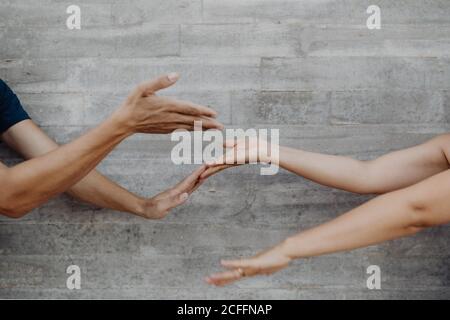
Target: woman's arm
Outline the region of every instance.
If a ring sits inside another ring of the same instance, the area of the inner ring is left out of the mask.
[[[262,162],[269,162],[277,164],[281,167],[320,184],[361,194],[370,193],[381,194],[409,186],[433,175],[448,169],[449,165],[445,150],[450,150],[450,135],[441,135],[423,144],[410,148],[393,152],[370,161],[361,161],[346,157],[316,153],[284,147],[279,147],[279,154],[277,158],[265,156],[265,152],[261,153],[258,160]],[[248,156],[258,145],[255,138],[246,144],[244,139],[236,142],[227,142],[227,147],[233,147],[224,157],[215,163],[203,174],[201,178],[206,178],[215,173],[231,166],[230,164],[248,162]]]
[[[450,169],[409,187],[382,195],[364,204],[333,220],[289,238],[275,247],[248,259],[229,261],[222,261],[222,265],[230,270],[210,276],[206,279],[210,284],[223,285],[241,279],[242,277],[260,274],[269,274],[288,266],[290,260],[350,250],[375,244],[401,237],[411,235],[425,228],[450,222]]]
[[[11,168],[0,166],[0,212],[11,217],[19,217],[56,195],[67,190],[89,173],[117,144],[130,135],[137,132],[148,133],[168,133],[178,128],[193,129],[194,120],[202,120],[205,128],[219,128],[223,127],[215,120],[209,117],[215,117],[215,112],[208,108],[190,103],[156,96],[156,91],[168,87],[176,81],[176,77],[165,76],[141,85],[129,96],[125,103],[104,122],[76,140],[39,157],[21,163]]]
[[[279,165],[283,168],[320,184],[361,194],[370,193],[381,194],[409,186],[449,168],[449,164],[444,151],[444,146],[449,144],[450,135],[439,136],[420,145],[386,154],[376,159],[368,161],[361,161],[346,157],[316,153],[284,147],[280,147],[280,160]]]

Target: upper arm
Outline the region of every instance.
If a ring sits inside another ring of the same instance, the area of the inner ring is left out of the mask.
[[[27,159],[30,159],[47,153],[57,148],[58,146],[54,140],[53,140],[47,135],[31,120],[27,120],[16,124],[8,130],[2,135],[2,139],[11,147]]]
[[[9,200],[8,191],[12,188],[8,182],[9,178],[8,174],[10,169],[1,162],[0,163],[0,214],[3,214],[10,217],[16,217],[11,207],[11,204]]]
[[[372,188],[375,193],[384,193],[410,186],[431,176],[449,169],[449,165],[445,151],[445,149],[450,150],[450,135],[441,135],[430,140],[422,144],[409,148],[393,152],[382,156],[374,160],[367,162],[367,170],[369,177],[367,180],[372,184]]]
[[[447,163],[450,163],[450,133],[446,134],[444,134],[439,136],[434,139],[437,146],[438,145],[439,146],[443,153],[446,159]]]
[[[444,224],[450,222],[450,170],[442,172],[400,191],[418,214],[418,219],[423,226],[430,226]]]
[[[13,126],[20,122],[31,118],[29,116],[23,108],[19,99],[18,98],[5,82],[0,79],[0,134],[3,133]]]
[[[9,168],[5,165],[0,161],[0,194],[3,194],[4,192],[3,188],[5,188],[5,183],[7,176]]]
[[[28,159],[39,156],[57,148],[56,143],[52,140],[36,125],[31,121],[29,116],[23,107],[20,101],[13,91],[8,86],[5,82],[0,79],[0,130],[1,138],[11,147]]]
[[[4,174],[4,170],[8,169],[7,168],[7,166],[5,166],[1,161],[0,164],[0,177],[3,172]]]

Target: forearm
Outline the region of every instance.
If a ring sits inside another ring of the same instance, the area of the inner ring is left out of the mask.
[[[372,245],[393,239],[413,234],[425,228],[450,222],[450,170],[446,170],[411,186],[389,193],[382,195],[331,221],[291,237],[279,244],[248,259],[230,260],[223,260],[222,264],[227,270],[209,276],[205,280],[210,284],[221,286],[251,276],[262,274],[271,274],[288,266],[291,260],[345,251]],[[385,164],[389,165],[391,161],[400,162],[406,158],[412,157],[412,161],[408,162],[408,170],[414,168],[418,169],[414,177],[440,170],[446,165],[445,155],[437,140],[417,148],[406,149],[399,154],[392,154],[378,161],[377,169],[382,169]],[[332,171],[325,171],[329,176],[322,177],[321,167],[314,167],[314,161],[333,166],[332,160],[339,165],[333,169],[339,169],[342,165],[340,161],[345,159],[305,153],[283,148],[280,153],[283,166],[289,170],[302,174],[311,173],[319,180],[326,181],[330,177],[336,180],[342,179],[347,174],[351,176],[358,173],[358,168],[354,168],[356,172],[345,172],[341,175]],[[234,155],[230,153],[224,160],[233,159]],[[352,163],[344,163],[344,167],[352,168]],[[421,156],[421,151],[427,154],[426,160]],[[271,163],[280,164],[277,160],[269,159]],[[267,158],[260,158],[260,162],[267,162]],[[222,165],[223,161],[219,161],[213,165]],[[389,168],[399,168],[398,163]]]
[[[381,196],[335,219],[324,224],[301,233],[286,240],[283,245],[283,249],[290,258],[302,258],[315,256],[349,250],[372,245],[393,239],[412,234],[420,230],[419,225],[414,225],[414,209],[404,204],[397,196],[388,194]]]
[[[447,141],[448,137],[440,136],[420,145],[410,148],[389,153],[371,161],[361,161],[346,157],[314,153],[280,146],[279,165],[286,169],[313,181],[324,185],[357,193],[384,193],[410,186],[431,176],[448,169],[448,162],[443,150],[443,141]]]
[[[2,179],[5,189],[2,193],[2,203],[12,203],[18,212],[25,212],[41,204],[57,194],[65,191],[78,182],[96,166],[112,149],[117,144],[130,134],[117,118],[113,116],[100,125],[76,140],[44,155],[24,162],[3,172]]]
[[[102,124],[80,138],[72,142],[46,154],[30,160],[9,169],[0,163],[0,212],[12,216],[19,216],[42,203],[58,193],[66,191],[77,183],[93,169],[115,146],[132,133],[170,133],[177,129],[193,130],[195,122],[201,120],[202,128],[211,129],[222,129],[223,125],[214,119],[218,113],[207,107],[165,97],[159,97],[154,93],[171,86],[176,82],[179,76],[175,72],[138,85],[127,98],[122,106]],[[134,205],[126,206],[121,201],[138,200],[132,193],[126,193],[119,187],[111,184],[103,179],[94,186],[99,176],[89,178],[87,182],[71,191],[89,201],[95,202],[93,198],[85,193],[84,189],[98,190],[96,202],[119,209],[127,209],[134,211]],[[186,199],[186,194],[181,194],[177,192],[164,201],[165,206],[149,201],[145,204],[144,216],[150,216],[148,211],[157,212],[160,217],[173,207],[167,204],[179,204]],[[105,192],[110,192],[119,199],[113,200],[107,196]],[[107,185],[109,189],[100,191],[100,185]],[[86,183],[90,183],[88,189]]]
[[[280,146],[279,163],[280,167],[304,177],[320,184],[353,192],[364,193],[368,190],[368,174],[369,172],[367,163],[365,162],[345,157],[309,152]]]
[[[281,246],[288,256],[294,258],[300,258],[320,255],[359,248],[376,244],[389,240],[413,234],[427,227],[448,223],[450,219],[450,204],[448,200],[450,193],[450,172],[446,171],[408,188],[400,190],[380,196],[327,223],[301,233],[286,240]]]
[[[146,199],[132,193],[109,179],[98,172],[93,170],[79,182],[69,189],[67,193],[80,200],[102,208],[107,208],[128,213],[138,214],[142,213]]]
[[[79,200],[101,207],[138,214],[142,212],[142,206],[145,205],[145,200],[123,188],[99,173],[94,169],[66,192]],[[26,160],[38,157],[57,149],[60,146],[35,124],[31,120],[27,120],[20,123],[13,127],[4,134],[2,138],[7,144],[23,156]]]
[[[450,221],[450,216],[447,212],[450,208],[449,204],[444,204],[444,211],[432,209],[430,200],[436,200],[428,197],[430,182],[415,189],[396,191],[392,193],[383,195],[329,222],[301,233],[288,239],[276,246],[247,259],[231,260],[223,260],[222,265],[229,270],[213,274],[206,278],[207,282],[214,285],[221,286],[249,276],[254,276],[260,274],[270,274],[287,267],[292,260],[350,250],[375,244],[388,240],[412,234],[426,227],[438,222],[443,223]],[[418,194],[422,195],[421,200],[417,201],[412,200]],[[435,215],[439,220],[430,219],[428,214]],[[450,179],[450,174],[446,173],[445,179]],[[443,194],[449,195],[448,188]],[[432,185],[437,181],[431,181]]]

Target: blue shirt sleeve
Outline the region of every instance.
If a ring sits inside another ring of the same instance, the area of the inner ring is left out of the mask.
[[[18,98],[14,93],[3,80],[0,79],[0,134],[4,132],[17,123],[30,118],[29,116],[23,108]]]

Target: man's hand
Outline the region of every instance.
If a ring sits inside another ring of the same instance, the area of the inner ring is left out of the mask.
[[[282,245],[279,245],[255,256],[251,258],[238,260],[222,260],[221,262],[222,266],[230,270],[211,275],[205,279],[207,283],[217,286],[223,286],[242,279],[248,277],[259,275],[269,275],[278,271],[288,266],[291,260],[292,259],[283,252]]]
[[[182,128],[190,130],[194,128],[194,120],[202,121],[204,128],[214,128],[221,129],[222,125],[214,119],[216,113],[209,108],[167,98],[158,97],[154,94],[159,90],[168,87],[177,81],[178,74],[171,74],[141,85],[129,96],[125,103],[103,122],[79,138],[65,145],[55,149],[53,144],[47,144],[46,148],[53,150],[10,168],[0,165],[0,213],[10,217],[19,218],[56,195],[69,190],[74,191],[74,186],[90,173],[105,156],[109,153],[121,142],[129,136],[137,132],[148,133],[168,133],[176,129]],[[147,203],[146,210],[141,211],[148,216],[150,211],[155,212],[155,216],[161,216],[172,207],[175,200],[171,198],[160,200],[168,194],[164,194]],[[129,193],[117,190],[121,188],[117,186],[112,187],[122,196],[120,201],[115,201],[109,206],[126,211],[135,211],[134,205],[129,205],[127,200],[135,197]],[[92,201],[92,197],[81,196],[88,201],[107,206],[111,203],[110,198],[103,193],[99,193],[103,198]],[[98,181],[102,180],[104,184],[111,186],[107,179],[97,174],[93,184],[92,176],[90,186],[94,188],[99,186]],[[86,195],[86,188],[76,188],[79,194]],[[15,139],[10,139],[13,145]],[[139,201],[135,204],[138,208]],[[8,132],[2,135],[7,136]],[[184,199],[184,194],[180,199]]]
[[[163,219],[170,211],[170,210],[182,204],[187,200],[189,195],[199,187],[203,182],[200,176],[206,169],[206,165],[202,165],[190,175],[183,180],[174,187],[163,192],[150,199],[144,199],[138,214],[143,217],[149,219]]]
[[[190,102],[176,100],[171,98],[157,96],[156,93],[160,90],[170,87],[178,80],[179,74],[172,73],[139,85],[126,100],[124,104],[118,109],[116,113],[129,129],[130,133],[170,133],[177,129],[193,130],[194,126],[194,121],[201,121],[204,129],[223,129],[223,125],[213,118],[218,114],[213,110],[204,106],[194,104]]]
[[[271,147],[270,143],[263,139],[254,137],[255,138],[232,140],[226,140],[223,146],[228,149],[223,156],[211,163],[207,163],[208,169],[202,174],[201,178],[205,179],[225,169],[239,165],[250,163],[270,163],[271,159],[268,153]]]

